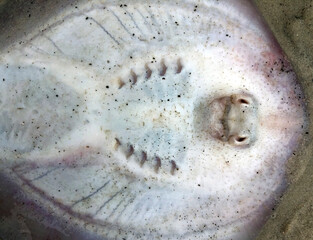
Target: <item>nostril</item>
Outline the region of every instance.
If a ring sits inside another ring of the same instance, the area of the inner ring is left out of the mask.
[[[238,102],[241,104],[249,104],[249,101],[243,98],[239,98],[241,99],[238,99]]]
[[[243,142],[248,138],[244,137],[237,137],[234,139],[238,142]]]
[[[237,146],[244,146],[249,144],[249,137],[245,136],[232,135],[228,138],[228,142],[232,145]]]

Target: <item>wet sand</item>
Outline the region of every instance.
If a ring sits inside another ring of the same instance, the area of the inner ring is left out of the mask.
[[[311,115],[313,111],[313,38],[313,0],[307,0],[296,1],[292,0],[277,1],[267,0],[255,0],[257,5],[292,64],[304,91],[307,104],[308,120],[308,124],[305,135],[305,140],[298,150],[296,154],[289,162],[288,174],[289,174],[290,185],[286,193],[282,198],[281,202],[273,212],[272,217],[266,224],[262,230],[257,240],[276,240],[280,239],[289,240],[306,240],[313,239],[313,163],[312,159],[313,153],[312,129],[313,125]]]

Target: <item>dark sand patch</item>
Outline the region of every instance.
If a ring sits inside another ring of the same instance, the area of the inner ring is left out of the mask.
[[[267,223],[256,240],[295,240],[306,240],[313,239],[313,186],[312,182],[313,178],[313,163],[312,159],[313,153],[313,143],[312,139],[313,127],[313,121],[311,117],[313,110],[313,42],[312,38],[313,34],[313,0],[301,0],[297,1],[291,0],[281,0],[277,1],[267,0],[255,0],[258,7],[264,16],[275,36],[291,62],[302,86],[306,97],[308,117],[308,125],[305,136],[305,140],[294,157],[290,160],[288,170],[291,185],[283,197],[281,202],[273,213],[272,217]]]

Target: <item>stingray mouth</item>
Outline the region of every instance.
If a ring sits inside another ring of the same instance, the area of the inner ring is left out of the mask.
[[[208,132],[213,138],[223,142],[227,142],[231,145],[236,146],[250,146],[256,140],[257,124],[258,119],[257,116],[257,111],[258,107],[256,101],[252,95],[247,94],[233,94],[229,96],[220,97],[215,99],[209,104],[208,121]]]

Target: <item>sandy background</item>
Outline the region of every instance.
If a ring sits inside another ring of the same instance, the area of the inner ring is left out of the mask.
[[[305,94],[307,105],[309,125],[307,131],[306,140],[297,152],[297,156],[290,161],[289,170],[289,175],[291,183],[287,192],[283,197],[281,202],[277,208],[273,213],[272,217],[267,223],[260,234],[257,240],[308,240],[313,239],[313,162],[312,160],[313,152],[312,130],[313,124],[311,116],[313,112],[313,0],[303,0],[299,1],[291,0],[254,0],[292,64],[302,85]]]
[[[313,123],[310,115],[313,113],[313,0],[254,0],[292,64],[303,87],[307,104],[309,126],[305,135],[305,140],[298,150],[296,155],[291,159],[288,167],[288,171],[290,183],[287,193],[283,196],[280,203],[273,212],[271,217],[256,240],[308,240],[313,239],[313,163],[312,159],[313,153],[313,143],[312,139],[313,127]],[[34,8],[30,1],[14,0],[0,0],[0,48],[6,45],[24,35],[28,28],[32,28],[39,24],[35,16],[38,14],[46,16],[53,16],[54,11],[59,7],[74,1],[66,0],[61,1],[39,0],[33,2],[45,2],[41,8]],[[1,198],[0,201],[0,206],[5,207],[8,213],[10,208]],[[61,239],[62,237],[55,233],[55,239]],[[16,222],[12,222],[10,227],[14,228]],[[17,30],[12,32],[11,27]],[[51,236],[51,233],[45,233]],[[28,239],[23,237],[19,239]],[[3,4],[7,1],[7,5]],[[40,225],[36,229],[40,229]]]

